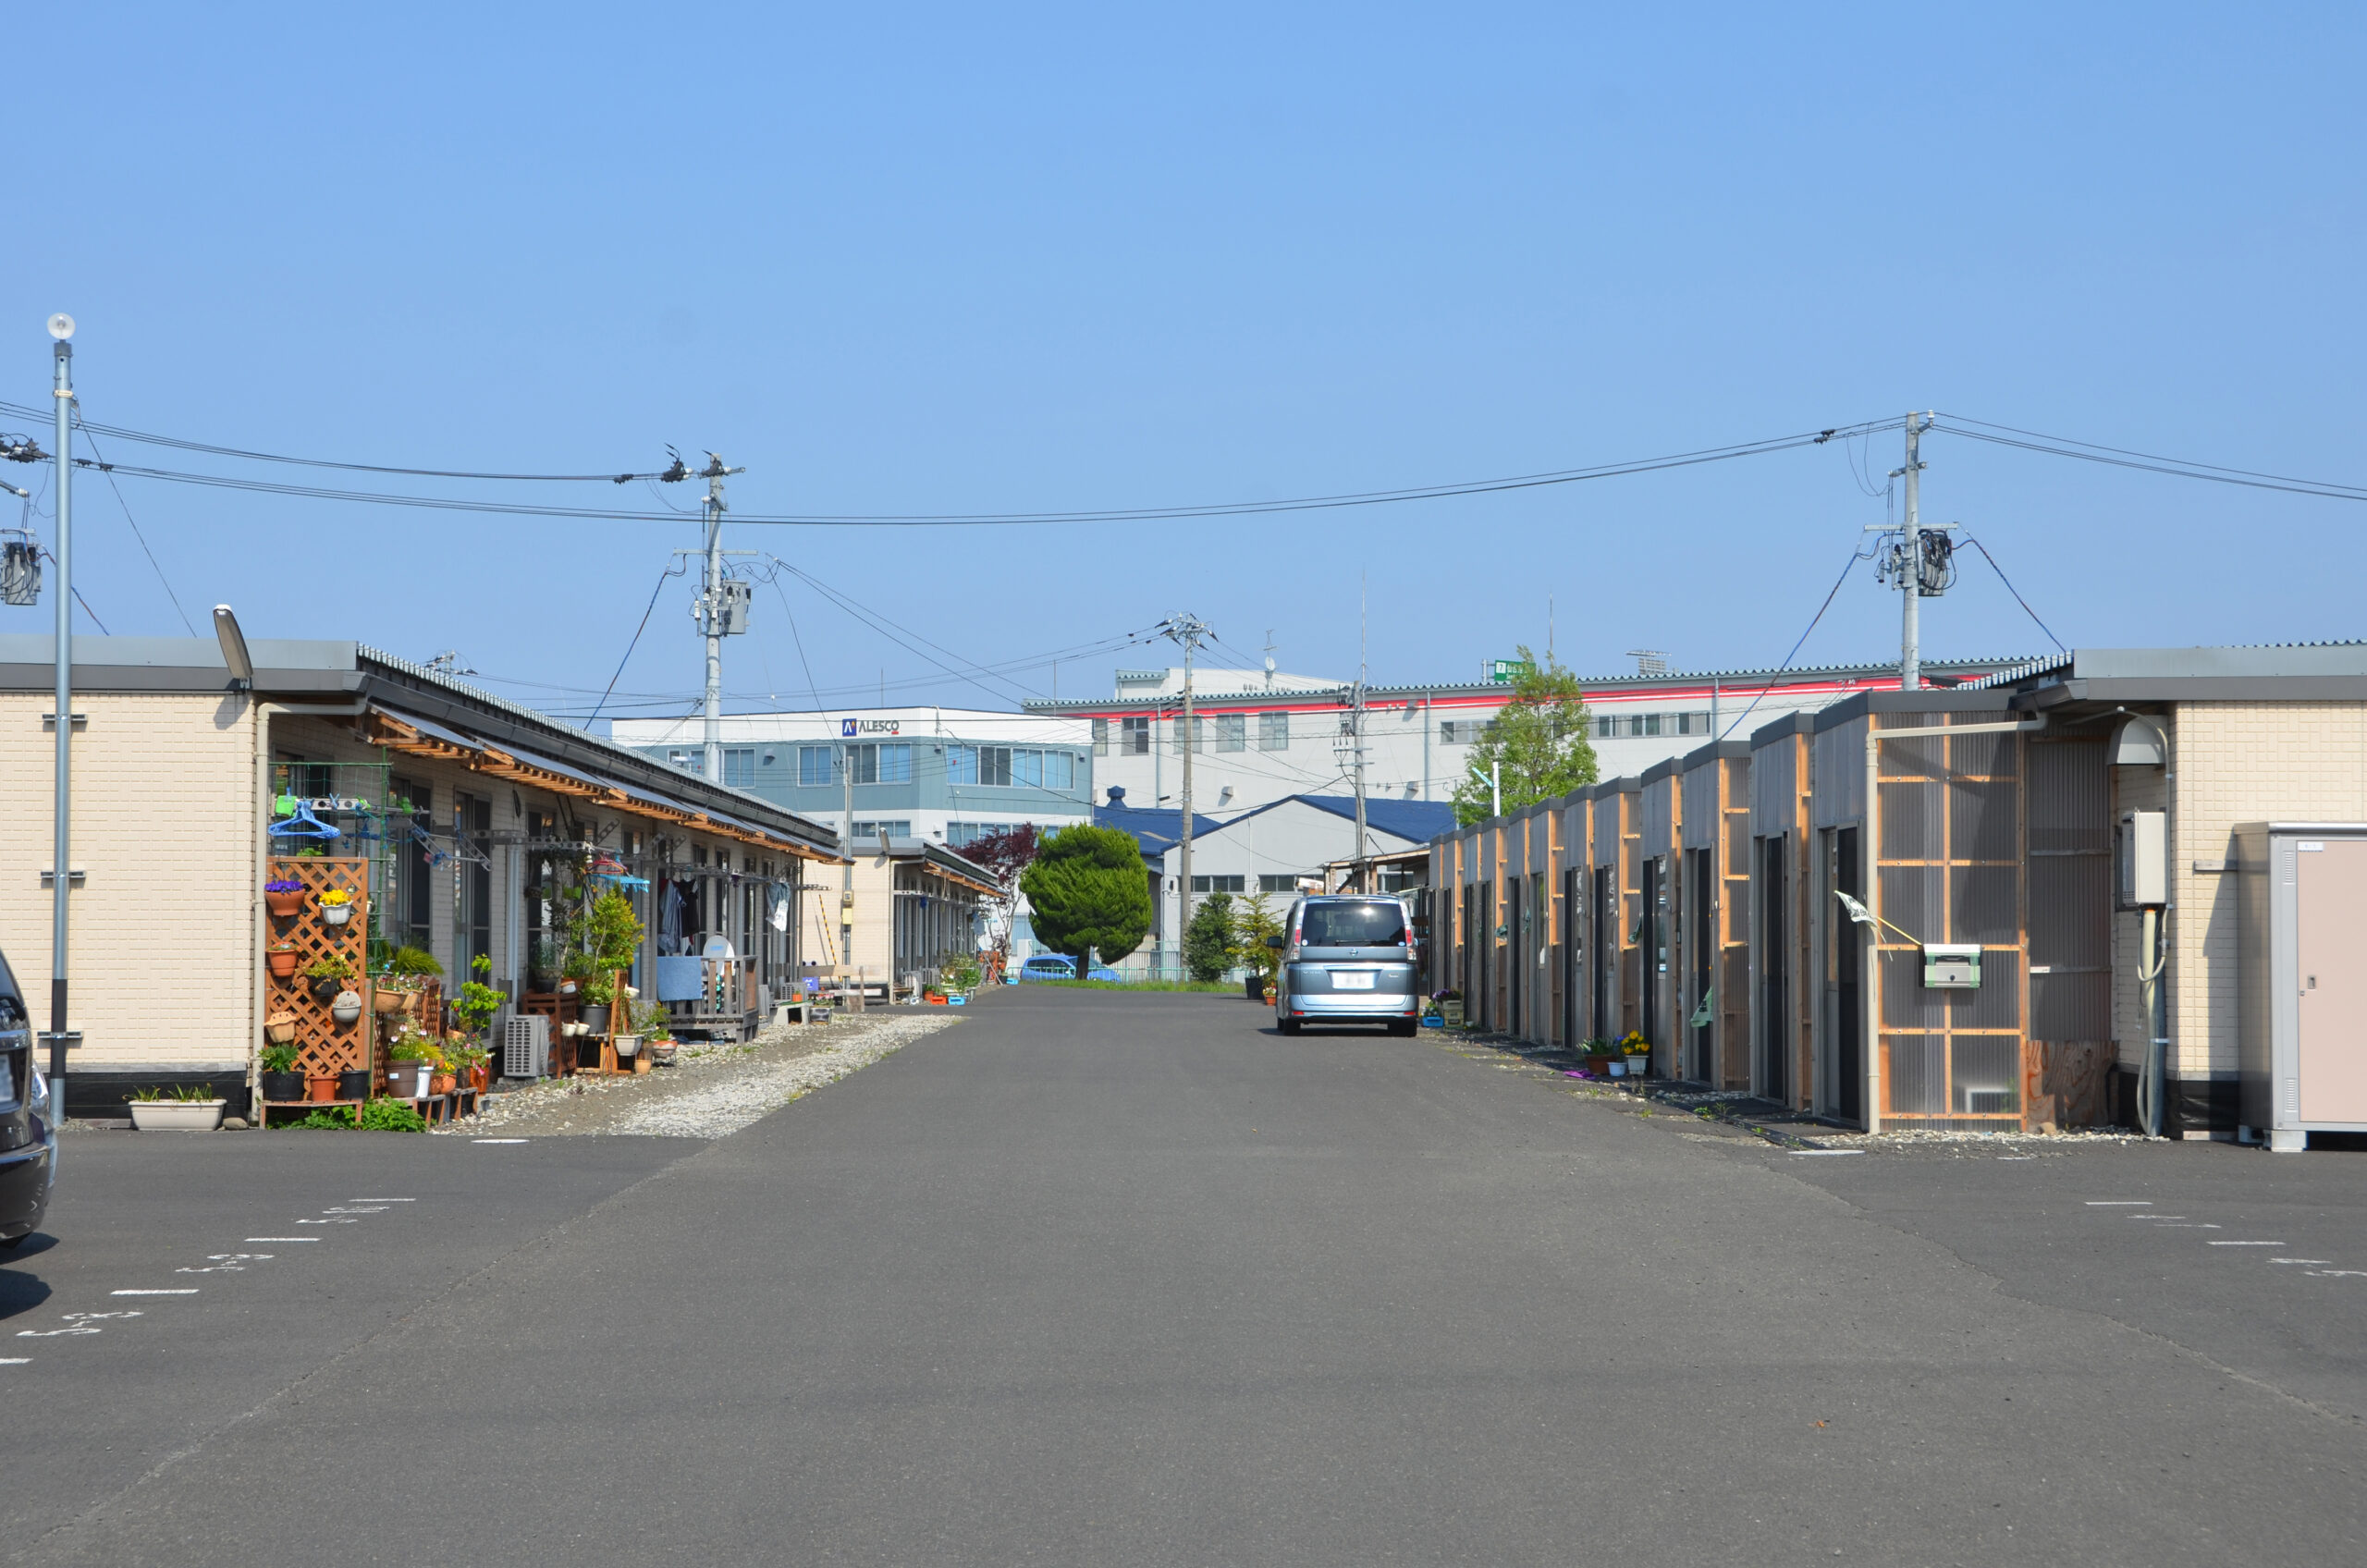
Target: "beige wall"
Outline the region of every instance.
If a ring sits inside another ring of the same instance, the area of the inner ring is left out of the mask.
[[[2238,822],[2270,820],[2367,822],[2367,704],[2342,703],[2198,703],[2178,704],[2173,721],[2170,790],[2172,988],[2169,1002],[2172,1059],[2181,1077],[2236,1072],[2238,961],[2235,877],[2194,872],[2195,860],[2217,861],[2231,854],[2230,830]],[[2121,768],[2124,788],[2144,768]],[[2124,1043],[2142,1037],[2141,1028],[2124,1035]]]
[[[258,824],[250,810],[254,768],[251,710],[218,695],[77,693],[73,705],[90,723],[72,737],[72,862],[88,878],[72,895],[68,947],[70,1025],[84,1035],[68,1071],[243,1070],[255,1025],[251,1013]],[[47,694],[7,693],[0,699],[0,942],[40,1028],[48,1026],[52,893],[40,883],[53,858],[54,738],[41,719],[55,704]]]

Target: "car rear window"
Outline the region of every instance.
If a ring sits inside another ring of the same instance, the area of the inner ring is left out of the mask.
[[[1301,939],[1304,945],[1317,947],[1402,946],[1406,942],[1402,905],[1392,901],[1309,904],[1302,916]]]

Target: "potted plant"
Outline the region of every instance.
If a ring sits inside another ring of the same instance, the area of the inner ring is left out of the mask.
[[[303,900],[304,885],[300,879],[283,878],[265,881],[264,891],[268,913],[276,918],[290,918],[300,913]]]
[[[459,994],[450,1001],[450,1010],[462,1033],[472,1041],[479,1037],[489,1022],[505,1004],[507,999],[501,992],[473,978],[462,986]],[[472,968],[479,975],[490,974],[490,961],[482,954],[472,962]]]
[[[362,1011],[363,1002],[359,993],[350,989],[341,989],[334,997],[330,1009],[333,1019],[340,1027],[350,1027],[357,1022]]]
[[[338,1097],[339,1077],[337,1073],[309,1072],[304,1078],[305,1100],[312,1102],[329,1102]]]
[[[1626,1074],[1629,1078],[1640,1078],[1649,1074],[1651,1046],[1638,1031],[1631,1031],[1619,1041],[1619,1047],[1624,1056]]]
[[[343,956],[334,954],[317,960],[305,967],[304,974],[310,988],[317,998],[324,1002],[332,1002],[354,976],[350,964]]]
[[[607,1031],[614,997],[613,981],[607,976],[595,974],[581,978],[578,982],[579,1020],[595,1035],[605,1035]]]
[[[322,891],[317,901],[324,920],[330,926],[341,926],[350,919],[354,906],[350,893],[341,888],[332,888]]]
[[[423,1098],[430,1093],[429,1084],[440,1053],[425,1034],[415,1026],[407,1025],[399,1031],[388,1048],[387,1092],[403,1098]]]
[[[299,956],[298,950],[292,943],[280,942],[273,945],[267,951],[266,957],[269,973],[276,978],[284,979],[291,978],[296,973]]]
[[[340,1072],[337,1076],[337,1097],[343,1100],[355,1101],[365,1101],[371,1097],[373,1074],[368,1068]]]
[[[183,1084],[169,1089],[153,1086],[138,1090],[129,1103],[135,1129],[141,1132],[165,1131],[211,1132],[219,1127],[227,1102],[205,1084]]]
[[[298,1049],[290,1043],[276,1043],[266,1046],[260,1054],[260,1093],[265,1101],[285,1102],[300,1100],[305,1096],[305,1080],[298,1066]]]

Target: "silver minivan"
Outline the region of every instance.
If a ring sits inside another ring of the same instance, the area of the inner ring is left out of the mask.
[[[1267,938],[1269,946],[1280,949],[1275,987],[1276,1023],[1280,1034],[1296,1035],[1305,1023],[1383,1023],[1393,1035],[1411,1036],[1417,1029],[1421,1003],[1405,904],[1392,897],[1343,895],[1302,898],[1291,907],[1283,934]]]

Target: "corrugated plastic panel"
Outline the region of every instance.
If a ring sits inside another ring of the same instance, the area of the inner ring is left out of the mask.
[[[1677,777],[1670,772],[1645,783],[1637,799],[1640,816],[1640,854],[1647,859],[1670,855],[1676,847],[1675,835],[1678,797]]]
[[[1786,733],[1770,745],[1754,750],[1751,762],[1752,832],[1757,837],[1776,837],[1793,832],[1796,827],[1797,737]]]
[[[1687,769],[1682,776],[1681,808],[1679,832],[1681,846],[1686,849],[1705,849],[1716,842],[1717,818],[1721,802],[1721,780],[1727,767],[1713,756],[1711,760]]]

